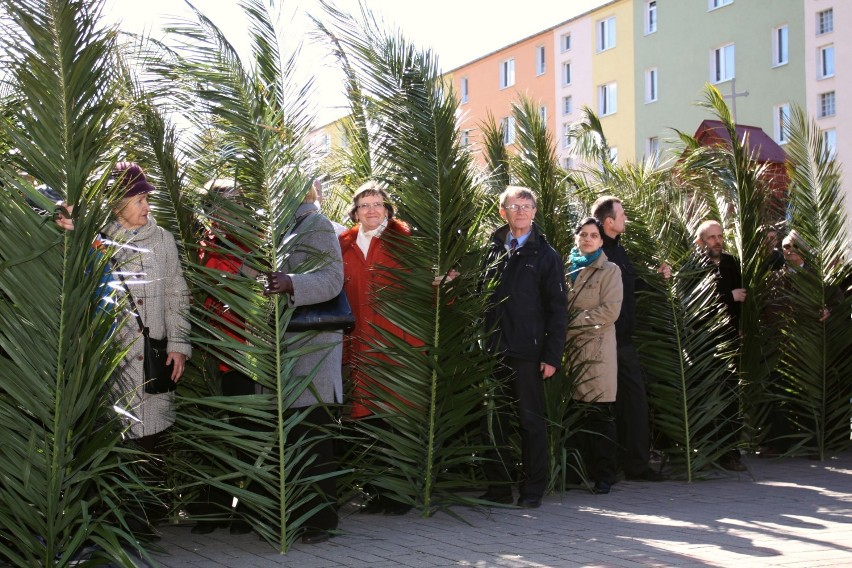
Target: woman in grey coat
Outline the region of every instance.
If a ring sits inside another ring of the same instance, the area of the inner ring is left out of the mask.
[[[267,274],[266,294],[286,294],[288,306],[295,307],[320,303],[336,298],[343,286],[343,267],[339,243],[331,222],[321,214],[316,204],[316,191],[312,188],[297,211],[295,228],[288,237],[290,251],[279,271]],[[310,351],[297,359],[292,370],[291,381],[298,381],[315,372],[310,384],[295,396],[288,412],[313,406],[312,410],[288,436],[288,443],[316,433],[325,426],[331,426],[334,421],[328,405],[342,403],[341,359],[342,355],[342,331],[327,332],[287,333],[284,340],[296,342],[287,346],[294,350],[306,348]],[[307,522],[301,541],[310,544],[322,542],[328,539],[338,523],[336,508],[336,482],[333,476],[316,483],[314,497],[291,513],[291,519],[295,519],[318,505],[323,505]],[[332,438],[324,437],[312,447],[315,457],[313,464],[301,472],[308,476],[321,476],[336,471]]]

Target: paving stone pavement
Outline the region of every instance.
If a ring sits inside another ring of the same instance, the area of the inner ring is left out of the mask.
[[[473,567],[480,568],[619,567],[791,567],[803,568],[852,566],[852,450],[822,462],[803,459],[770,460],[747,456],[748,473],[721,473],[703,481],[619,482],[608,495],[595,495],[575,490],[546,497],[540,509],[457,507],[463,522],[443,512],[427,519],[414,512],[402,517],[351,514],[351,507],[343,509],[339,535],[321,545],[305,545],[299,541],[283,556],[254,535],[233,536],[222,530],[203,536],[191,534],[189,525],[162,527],[162,551],[154,557],[165,568],[330,568],[351,567],[392,568]]]

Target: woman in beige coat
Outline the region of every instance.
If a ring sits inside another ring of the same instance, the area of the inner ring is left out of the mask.
[[[569,362],[572,368],[580,370],[573,396],[583,411],[582,431],[577,434],[578,449],[588,474],[595,483],[595,493],[608,493],[615,480],[616,456],[616,428],[614,418],[617,378],[617,356],[614,324],[619,315],[623,294],[620,270],[614,263],[609,262],[602,250],[602,228],[596,218],[588,217],[579,223],[575,232],[575,248],[571,250],[569,276],[569,317],[568,338]]]

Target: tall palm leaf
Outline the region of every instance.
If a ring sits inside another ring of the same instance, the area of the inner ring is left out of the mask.
[[[115,33],[98,25],[102,3],[61,0],[3,1],[3,55],[13,77],[11,119],[3,122],[4,135],[17,149],[2,169],[4,186],[0,210],[0,351],[0,374],[5,378],[0,399],[0,416],[5,434],[0,495],[0,558],[19,566],[64,566],[84,552],[127,566],[135,565],[123,546],[142,550],[125,525],[122,502],[143,497],[146,492],[127,465],[137,458],[131,450],[118,445],[124,426],[113,409],[112,378],[123,355],[114,343],[115,313],[98,301],[108,254],[95,253],[91,245],[109,215],[108,204],[114,200],[104,181],[118,150],[116,131],[123,120],[114,85]],[[37,216],[22,199],[24,195],[49,212],[54,206],[21,175],[29,174],[73,203],[76,230],[60,234],[48,218]],[[21,249],[21,235],[28,235],[29,250]]]
[[[849,281],[849,266],[845,256],[849,243],[843,206],[840,168],[823,143],[820,129],[797,107],[792,114],[788,151],[790,158],[790,207],[792,227],[800,233],[804,247],[796,243],[805,261],[805,268],[787,273],[790,309],[784,331],[783,351],[781,364],[783,396],[773,403],[787,407],[787,419],[795,425],[793,452],[815,455],[822,459],[830,452],[849,447],[849,394],[852,390],[852,331],[849,326],[850,298],[840,292],[840,285]],[[832,315],[824,322],[817,317],[827,307]]]
[[[295,379],[291,370],[301,352],[283,337],[291,311],[281,299],[263,300],[256,279],[244,274],[226,275],[191,262],[188,277],[201,293],[228,306],[230,312],[245,323],[245,328],[206,311],[199,303],[193,313],[194,343],[216,358],[255,380],[266,394],[225,399],[200,386],[180,397],[176,437],[183,451],[175,466],[186,480],[186,494],[209,486],[237,497],[248,519],[262,537],[286,552],[308,517],[296,517],[291,513],[312,491],[313,478],[298,474],[309,462],[316,437],[285,445],[286,433],[303,419],[303,412],[284,413],[309,384],[311,376]],[[286,58],[279,53],[271,14],[260,0],[247,0],[241,3],[250,23],[252,58],[245,63],[222,32],[194,6],[196,21],[178,24],[168,29],[177,45],[172,55],[172,66],[161,69],[167,81],[178,77],[186,88],[184,100],[192,104],[183,110],[196,126],[198,137],[187,144],[190,156],[218,141],[217,153],[234,168],[233,175],[242,190],[239,201],[218,200],[216,218],[228,236],[222,246],[249,268],[260,272],[281,265],[294,244],[283,238],[292,227],[294,214],[310,184],[302,142],[306,137],[310,118],[306,109],[309,92],[292,77],[297,51]],[[214,177],[217,171],[196,172]],[[232,419],[223,419],[227,409]]]
[[[484,122],[479,125],[482,135],[487,174],[487,184],[494,196],[499,195],[506,187],[512,183],[512,174],[508,150],[504,141],[504,128],[502,124],[497,124],[493,116],[489,111]]]
[[[468,431],[479,424],[484,396],[482,388],[492,360],[478,349],[478,318],[483,308],[482,299],[473,293],[480,265],[472,251],[477,244],[484,197],[473,175],[469,154],[462,148],[456,128],[456,104],[452,95],[445,95],[436,60],[429,52],[418,50],[403,38],[378,28],[368,12],[359,23],[331,11],[336,38],[358,68],[363,91],[370,94],[376,123],[374,176],[389,183],[401,218],[411,224],[412,238],[395,243],[403,269],[386,273],[393,285],[378,291],[375,300],[380,314],[426,344],[415,347],[385,332],[373,347],[388,356],[390,362],[373,365],[369,371],[376,384],[371,393],[388,412],[381,414],[382,422],[360,420],[357,427],[370,439],[383,439],[387,450],[364,453],[363,467],[371,483],[422,509],[424,515],[463,499],[454,492],[471,485],[471,454],[479,448],[468,439]],[[451,281],[443,276],[456,268],[462,275]],[[392,392],[409,403],[402,405]]]

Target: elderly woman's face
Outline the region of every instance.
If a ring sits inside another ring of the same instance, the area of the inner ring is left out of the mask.
[[[356,214],[357,220],[363,227],[365,231],[371,231],[376,229],[383,223],[387,216],[387,212],[381,194],[375,194],[373,195],[366,195],[359,198],[356,204],[357,208]]]
[[[143,226],[147,223],[150,210],[147,193],[142,193],[122,200],[116,209],[116,217],[123,227],[130,230],[137,229]]]
[[[590,254],[595,252],[602,246],[603,242],[598,228],[594,223],[590,223],[583,226],[579,232],[575,236],[576,245],[582,254]]]

